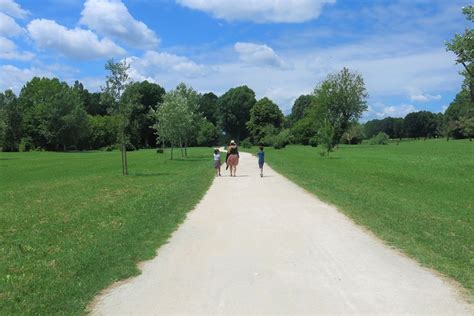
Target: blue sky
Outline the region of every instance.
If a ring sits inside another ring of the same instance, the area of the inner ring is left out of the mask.
[[[363,75],[369,95],[369,109],[364,115],[364,120],[389,116],[399,117],[416,110],[444,111],[460,88],[463,79],[457,72],[461,69],[454,64],[454,56],[445,50],[444,42],[471,25],[462,17],[461,8],[470,2],[462,0],[392,0],[285,0],[41,0],[0,0],[0,90],[11,89],[18,93],[23,85],[34,76],[58,77],[70,83],[78,78],[90,91],[97,91],[104,82],[106,60],[113,57],[117,60],[125,58],[131,63],[130,74],[134,80],[150,80],[172,90],[181,81],[201,92],[211,91],[219,95],[232,87],[246,84],[256,92],[258,98],[267,96],[279,105],[285,113],[289,112],[294,101],[299,95],[311,93],[315,86],[330,73],[340,70],[344,66]]]

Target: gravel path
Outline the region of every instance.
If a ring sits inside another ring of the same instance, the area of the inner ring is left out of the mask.
[[[98,315],[207,314],[397,314],[473,314],[472,307],[463,301],[454,286],[387,246],[353,223],[331,206],[322,202],[266,166],[264,178],[260,178],[256,158],[243,152],[235,179],[226,175],[216,179],[205,196],[175,233],[167,244],[160,248],[155,258],[142,264],[142,275],[118,284],[105,291],[94,303],[92,313]]]

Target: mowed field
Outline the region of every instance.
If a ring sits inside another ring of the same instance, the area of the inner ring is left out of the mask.
[[[276,170],[323,200],[335,205],[357,223],[367,227],[379,237],[417,260],[423,265],[437,270],[461,283],[472,295],[474,291],[474,143],[467,140],[448,141],[444,140],[404,141],[398,145],[394,143],[387,145],[343,145],[327,159],[319,156],[320,149],[307,146],[288,146],[283,150],[266,149],[266,161]],[[255,146],[250,152],[258,152]]]
[[[213,180],[212,149],[194,148],[189,150],[189,159],[165,160],[163,156],[150,149],[129,153],[129,176],[121,176],[120,152],[48,153],[0,153],[0,314],[82,314],[94,295],[114,281],[138,274],[136,263],[154,257],[156,249],[166,241],[170,235],[207,190]]]

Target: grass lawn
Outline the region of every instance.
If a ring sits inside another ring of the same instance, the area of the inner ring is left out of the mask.
[[[136,262],[154,257],[156,249],[166,241],[170,235],[207,190],[213,180],[212,149],[194,148],[189,150],[190,158],[164,162],[164,156],[152,150],[143,150],[129,153],[129,176],[121,176],[120,152],[48,153],[0,153],[0,314],[83,314],[86,306],[99,291],[117,280],[137,274]]]
[[[424,265],[433,268],[458,281],[473,294],[474,290],[474,142],[463,141],[430,140],[432,141],[404,141],[399,144],[381,145],[364,145],[342,146],[328,158],[320,157],[318,148],[299,146],[289,146],[283,150],[266,149],[266,161],[271,167],[322,199],[334,204],[356,222],[367,227],[389,244],[395,246]],[[258,152],[254,146],[250,152]]]

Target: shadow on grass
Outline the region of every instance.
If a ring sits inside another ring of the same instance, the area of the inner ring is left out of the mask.
[[[0,158],[0,162],[1,161],[16,160],[20,158]]]

